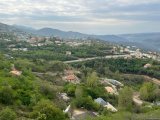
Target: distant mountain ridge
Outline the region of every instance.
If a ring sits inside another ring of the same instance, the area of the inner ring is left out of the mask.
[[[143,49],[150,50],[159,51],[160,53],[160,32],[150,33],[143,33],[129,34],[111,35],[93,35],[85,34],[77,32],[69,31],[63,31],[58,29],[48,28],[44,28],[37,30],[33,28],[24,26],[14,25],[8,25],[1,23],[0,24],[0,32],[15,32],[18,34],[20,33],[31,34],[39,36],[57,36],[66,39],[71,39],[86,38],[90,37],[91,38],[95,38],[110,42],[115,43],[127,45],[131,45],[139,47]]]

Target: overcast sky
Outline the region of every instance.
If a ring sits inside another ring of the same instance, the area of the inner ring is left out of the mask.
[[[149,32],[153,32],[160,31],[160,0],[0,0],[0,22],[11,24],[15,24],[29,26],[36,28],[49,27],[55,28],[67,31],[76,31],[84,33],[97,34],[109,34],[130,33]]]

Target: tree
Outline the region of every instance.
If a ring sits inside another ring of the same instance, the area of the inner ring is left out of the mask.
[[[0,120],[16,120],[16,116],[17,117],[15,112],[9,108],[8,107],[4,109],[0,112]]]
[[[88,110],[94,110],[98,111],[100,107],[100,105],[96,103],[92,100],[92,97],[88,96],[84,96],[86,97],[83,97],[79,99],[76,98],[73,102],[73,106],[76,106],[78,108],[82,108],[82,107]]]
[[[118,101],[118,105],[120,109],[129,110],[133,109],[132,108],[132,99],[133,93],[132,89],[128,87],[124,87],[120,92],[119,94]]]
[[[75,85],[70,83],[71,84],[66,84],[68,85],[64,86],[64,90],[70,97],[74,97],[75,95],[76,86]]]
[[[143,100],[150,101],[154,101],[156,98],[156,87],[153,83],[147,82],[148,83],[144,83],[140,89],[140,98]]]
[[[14,103],[13,102],[14,97],[12,88],[9,86],[5,86],[1,88],[3,89],[0,90],[0,102],[4,104],[8,104],[7,105]]]
[[[61,110],[54,105],[51,101],[47,100],[41,100],[41,101],[37,103],[38,104],[34,107],[33,111],[32,116],[34,119],[43,120],[65,120],[65,116]]]
[[[66,66],[63,62],[57,61],[53,61],[55,62],[50,63],[49,69],[50,71],[54,71],[55,73],[55,71],[59,72],[63,72],[66,67]]]
[[[55,98],[56,94],[55,96],[56,91],[55,90],[51,85],[43,83],[43,84],[40,85],[40,91],[43,95],[47,96],[47,98],[51,99]]]
[[[91,87],[93,87],[97,85],[98,77],[96,72],[92,72],[89,76],[88,74],[87,81],[87,85]]]
[[[76,99],[79,99],[83,97],[83,89],[79,86],[77,86],[75,91],[75,95]]]
[[[160,89],[158,87],[155,91],[156,99],[157,100],[159,101],[160,99]]]

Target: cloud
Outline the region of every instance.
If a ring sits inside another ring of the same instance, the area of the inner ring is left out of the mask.
[[[102,33],[109,32],[104,29],[108,27],[113,29],[113,31],[119,29],[120,32],[123,26],[132,28],[130,24],[137,26],[137,30],[141,26],[143,27],[149,23],[151,24],[155,22],[160,25],[160,0],[0,0],[0,21],[12,24],[20,24],[24,25],[28,24],[38,28],[46,26],[50,26],[65,29],[76,30],[82,32],[83,28],[86,30],[88,27],[88,32],[94,31],[96,32],[99,28]],[[116,28],[117,25],[120,28]],[[90,28],[93,29],[95,30],[90,30]],[[74,28],[72,28],[73,26],[74,24]],[[133,28],[133,32],[135,31]]]

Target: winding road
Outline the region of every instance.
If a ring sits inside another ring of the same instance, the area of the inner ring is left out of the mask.
[[[101,59],[101,58],[105,59],[116,58],[123,58],[131,56],[129,55],[107,55],[109,56],[102,57],[98,57],[84,58],[80,58],[77,60],[64,61],[63,63],[74,63],[79,62],[88,61],[96,59]]]

